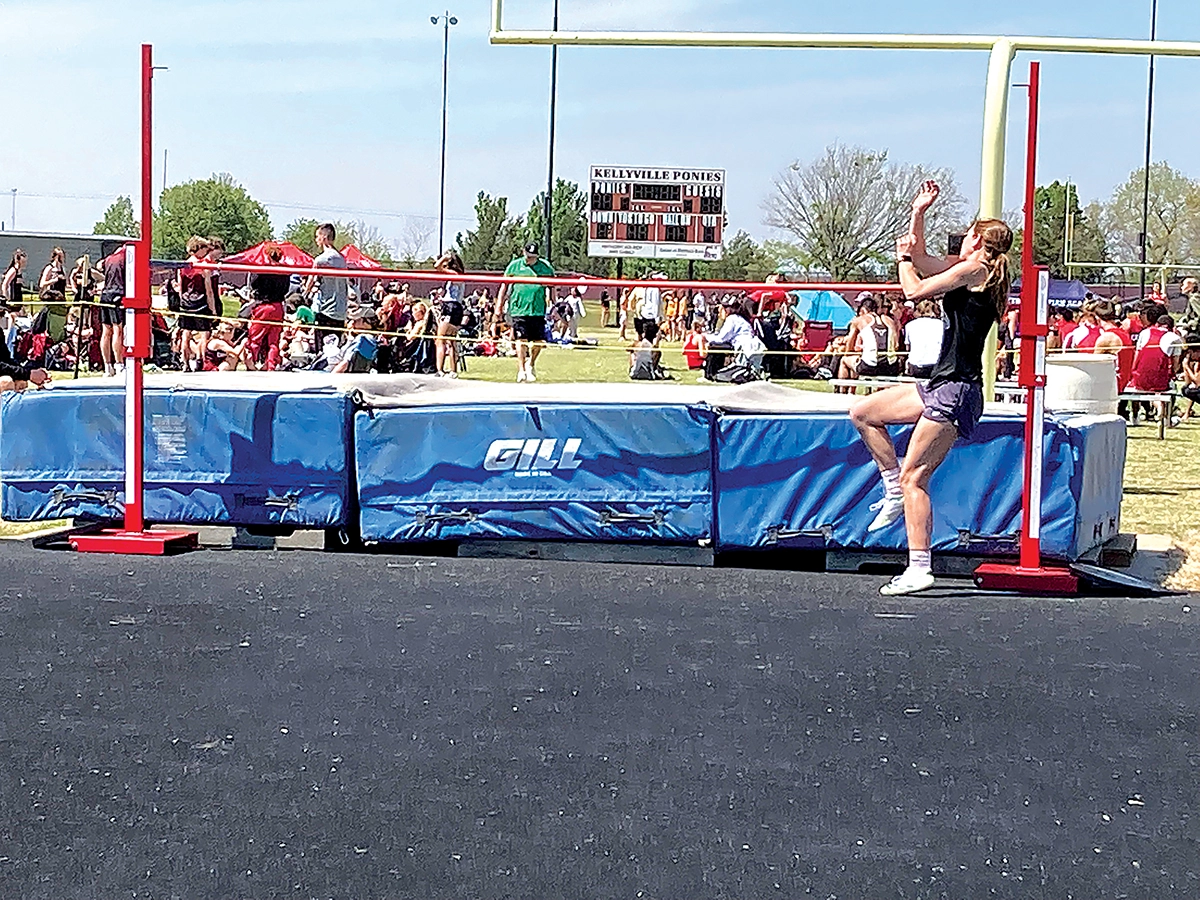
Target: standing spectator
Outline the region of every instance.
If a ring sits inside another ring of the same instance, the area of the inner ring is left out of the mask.
[[[1115,358],[1118,392],[1124,391],[1132,378],[1134,362],[1135,350],[1132,338],[1118,323],[1115,305],[1111,301],[1101,299],[1094,302],[1093,311],[1099,323],[1101,332],[1093,346],[1093,352],[1111,354]]]
[[[196,263],[206,261],[210,248],[206,239],[193,235],[187,242],[188,259],[178,276],[178,289],[181,314],[178,319],[180,360],[184,372],[202,369],[203,358],[212,329],[213,318],[216,314],[216,303],[211,272],[195,268]]]
[[[498,293],[495,308],[497,318],[501,316],[507,302],[507,310],[513,321],[513,331],[518,365],[517,382],[536,382],[535,364],[537,358],[545,344],[545,317],[550,288],[536,283],[513,283],[505,282]],[[510,262],[503,275],[510,278],[545,278],[554,276],[554,269],[539,257],[539,247],[535,241],[524,246],[524,254]]]
[[[348,290],[347,279],[343,277],[310,275],[305,283],[304,294],[309,295],[315,287],[319,289],[313,304],[313,309],[319,332],[336,333],[345,329],[348,300]],[[315,228],[315,239],[320,251],[313,264],[315,269],[347,269],[346,260],[334,245],[336,234],[335,225],[324,223]]]
[[[887,376],[895,373],[888,357],[894,354],[896,343],[896,327],[892,317],[880,314],[878,301],[868,292],[861,292],[858,297],[858,315],[850,322],[847,336],[849,350],[861,354],[854,370],[843,360],[843,378]]]
[[[1190,335],[1200,330],[1200,284],[1195,277],[1189,277],[1182,282],[1181,292],[1186,304],[1178,324],[1180,333]]]
[[[52,249],[49,261],[41,273],[38,286],[39,298],[44,304],[39,312],[46,324],[46,331],[52,342],[61,341],[65,333],[68,309],[64,301],[67,293],[68,281],[65,265],[65,253],[60,246]]]
[[[661,289],[653,285],[647,285],[635,289],[630,299],[633,306],[635,331],[639,338],[643,336],[645,325],[652,322],[658,325],[662,315],[662,298]],[[648,278],[655,279],[666,277],[657,272],[652,272]]]
[[[619,330],[618,339],[624,342],[627,338],[627,330],[631,305],[631,290],[627,288],[621,290],[619,297],[618,308],[618,322]]]
[[[586,315],[586,308],[584,304],[584,296],[587,290],[582,284],[571,290],[568,296],[571,309],[571,316],[568,325],[568,338],[573,343],[578,340],[578,330],[579,324]]]
[[[0,303],[12,310],[19,309],[23,304],[24,292],[23,273],[28,258],[22,249],[17,249],[14,253],[0,285]]]
[[[280,341],[283,329],[285,301],[290,285],[290,275],[281,273],[256,273],[251,276],[249,284],[251,297],[255,304],[250,314],[245,358],[248,368],[275,371],[281,360]],[[276,244],[268,244],[264,251],[269,264],[279,266],[283,256],[282,249]]]
[[[457,370],[459,355],[457,336],[466,319],[466,309],[462,300],[464,288],[463,281],[447,281],[440,305],[440,314],[438,318],[436,345],[436,375],[457,379]],[[465,274],[465,267],[458,253],[453,249],[448,249],[435,263],[436,271]],[[448,371],[444,371],[444,362],[448,356],[451,365]]]
[[[937,310],[935,301],[927,298],[920,301],[915,308],[916,317],[907,323],[904,331],[906,344],[909,348],[906,371],[907,376],[927,381],[932,375],[934,367],[940,355],[945,326]]]
[[[219,274],[215,272],[210,272],[211,296],[211,302],[210,307],[214,316],[221,316],[225,315],[219,280]],[[215,265],[223,258],[226,248],[223,240],[216,236],[210,236],[204,240],[208,246],[208,251],[204,261]]]
[[[681,336],[677,334],[677,320],[679,312],[679,303],[676,292],[669,290],[663,292],[664,308],[663,314],[664,320],[665,339],[670,342],[680,340]]]
[[[1072,310],[1064,308],[1056,311],[1052,317],[1051,326],[1051,332],[1057,339],[1056,346],[1049,349],[1056,349],[1064,347],[1068,336],[1078,327]]]
[[[709,324],[709,305],[706,297],[703,291],[696,291],[692,297],[691,303],[693,316],[701,321],[705,328],[711,329],[713,326]]]
[[[1155,324],[1145,329],[1139,334],[1131,382],[1132,388],[1138,392],[1156,393],[1168,390],[1182,354],[1183,342],[1173,330],[1173,319],[1165,314],[1160,316]]]
[[[599,300],[601,309],[600,328],[608,328],[611,314],[611,303],[609,291],[602,288]]]
[[[91,355],[91,336],[100,331],[99,320],[100,312],[95,305],[95,289],[103,283],[103,273],[98,273],[91,265],[90,257],[85,254],[77,259],[68,279],[74,294],[75,340],[75,354],[76,374],[83,359]],[[90,335],[85,343],[83,339],[85,335]]]
[[[123,303],[126,287],[126,254],[123,245],[103,260],[104,284],[100,299],[100,318],[101,326],[100,351],[106,376],[114,376],[124,365],[123,322],[124,318]]]
[[[67,292],[67,274],[65,268],[65,251],[60,247],[53,247],[48,264],[44,267],[39,280],[39,294],[47,290],[56,290],[65,296]]]
[[[1126,316],[1122,326],[1130,335],[1130,336],[1136,340],[1141,331],[1147,326],[1141,315],[1141,304],[1128,303],[1123,305],[1126,311]]]
[[[916,316],[914,301],[904,301],[901,295],[891,298],[889,313],[895,322],[899,335],[903,336],[907,326]]]
[[[1167,297],[1163,290],[1161,282],[1153,282],[1151,290],[1145,299],[1152,303],[1165,306],[1167,301]]]
[[[1091,352],[1100,336],[1101,330],[1095,311],[1095,300],[1087,300],[1081,308],[1077,326],[1066,338],[1063,345],[1065,350],[1081,352]]]

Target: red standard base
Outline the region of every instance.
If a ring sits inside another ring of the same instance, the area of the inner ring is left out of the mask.
[[[1078,593],[1078,579],[1069,569],[1048,567],[1026,568],[1012,564],[986,563],[981,565],[974,571],[974,583],[978,587],[990,590],[1001,590],[1032,594],[1074,595]]]
[[[72,535],[70,539],[71,548],[79,552],[161,556],[171,553],[193,550],[198,547],[198,533],[187,531],[155,531],[129,532],[118,530],[107,530],[96,533]]]

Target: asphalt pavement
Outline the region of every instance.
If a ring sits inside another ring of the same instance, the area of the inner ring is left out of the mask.
[[[83,556],[11,544],[0,559],[0,898],[709,898],[1162,898],[1200,895],[1200,620],[1191,598],[1035,600],[979,594],[960,582],[918,598],[880,598],[881,577],[297,552],[202,552],[163,560]]]

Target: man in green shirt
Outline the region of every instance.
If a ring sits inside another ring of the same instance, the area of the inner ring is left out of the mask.
[[[535,382],[535,361],[545,343],[545,318],[549,288],[538,283],[504,283],[497,296],[495,311],[497,318],[504,312],[507,300],[507,312],[511,316],[518,363],[517,382]],[[524,256],[513,260],[505,270],[505,277],[525,278],[553,277],[555,273],[550,265],[539,258],[539,247],[535,241],[524,246]]]

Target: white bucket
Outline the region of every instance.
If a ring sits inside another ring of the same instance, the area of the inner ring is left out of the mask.
[[[1045,400],[1048,411],[1093,414],[1116,414],[1118,401],[1115,356],[1102,353],[1050,353],[1047,357]]]

